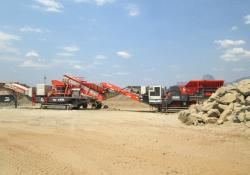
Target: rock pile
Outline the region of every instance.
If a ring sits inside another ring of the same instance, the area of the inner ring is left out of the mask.
[[[188,110],[182,111],[178,114],[178,118],[184,123],[188,125],[196,125],[209,123],[213,123],[222,124],[227,121],[237,122],[237,123],[250,121],[250,79],[246,79],[248,80],[243,80],[236,84],[230,85],[223,87],[219,88],[215,93],[211,95],[209,99],[202,104],[192,105]]]

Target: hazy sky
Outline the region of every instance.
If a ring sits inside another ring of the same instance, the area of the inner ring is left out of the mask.
[[[122,86],[129,85],[139,85],[159,84],[167,86],[192,79],[199,79],[206,73],[212,74],[215,78],[230,81],[250,74],[250,0],[244,0],[7,0],[1,2],[0,11],[0,81],[12,80],[21,81],[30,85],[43,82],[44,74],[49,79],[61,79],[64,73],[84,77],[91,82],[100,82],[105,81]]]

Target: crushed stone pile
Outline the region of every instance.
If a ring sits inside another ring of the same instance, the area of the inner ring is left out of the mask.
[[[146,104],[139,102],[136,101],[131,99],[131,98],[121,95],[117,95],[117,96],[111,98],[104,101],[103,103],[104,105],[108,105],[109,109],[118,110],[147,110],[151,110],[150,106]]]
[[[18,100],[18,105],[22,105],[20,106],[25,105],[32,105],[32,101],[29,99],[27,98],[29,97],[24,96],[20,96]]]
[[[213,123],[222,124],[227,121],[229,121],[237,123],[250,121],[250,79],[246,79],[234,84],[219,88],[215,93],[211,95],[209,99],[202,104],[197,104],[193,105],[187,110],[181,111],[178,115],[179,120],[188,125],[196,125],[209,123]]]

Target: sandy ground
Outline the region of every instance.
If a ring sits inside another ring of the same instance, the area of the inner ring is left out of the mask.
[[[201,175],[212,175],[216,174],[225,175],[244,175],[250,173],[250,133],[249,128],[241,124],[227,124],[220,126],[209,125],[200,127],[190,126],[186,126],[179,122],[176,115],[172,114],[168,115],[164,114],[144,112],[112,111],[106,110],[95,111],[91,110],[81,111],[49,110],[30,109],[0,109],[0,175],[94,175],[173,175],[178,174]]]

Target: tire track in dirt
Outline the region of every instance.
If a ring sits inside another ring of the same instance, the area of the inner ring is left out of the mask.
[[[48,151],[44,151],[44,150],[40,148],[47,146],[43,144],[37,139],[42,136],[36,135],[30,136],[23,133],[19,131],[18,134],[7,134],[7,138],[5,138],[5,142],[0,145],[2,154],[1,158],[2,162],[7,162],[7,166],[6,170],[14,170],[14,171],[6,173],[2,171],[3,175],[9,174],[26,175],[32,175],[37,174],[35,175],[52,174],[58,175],[65,174],[75,174],[78,172],[75,170],[73,170],[70,164],[63,164],[59,162],[53,157],[53,153]],[[28,141],[28,140],[33,140],[36,142]]]
[[[51,175],[58,174],[66,175],[70,174],[79,175],[127,175],[134,174],[155,175],[178,174],[186,175],[201,174],[208,175],[218,174],[235,175],[247,174],[249,171],[250,150],[249,132],[239,125],[235,126],[209,127],[211,126],[197,127],[188,127],[179,123],[175,116],[162,115],[158,114],[114,111],[62,111],[52,110],[39,112],[24,109],[11,111],[5,110],[0,110],[0,175],[43,175],[47,174]]]

